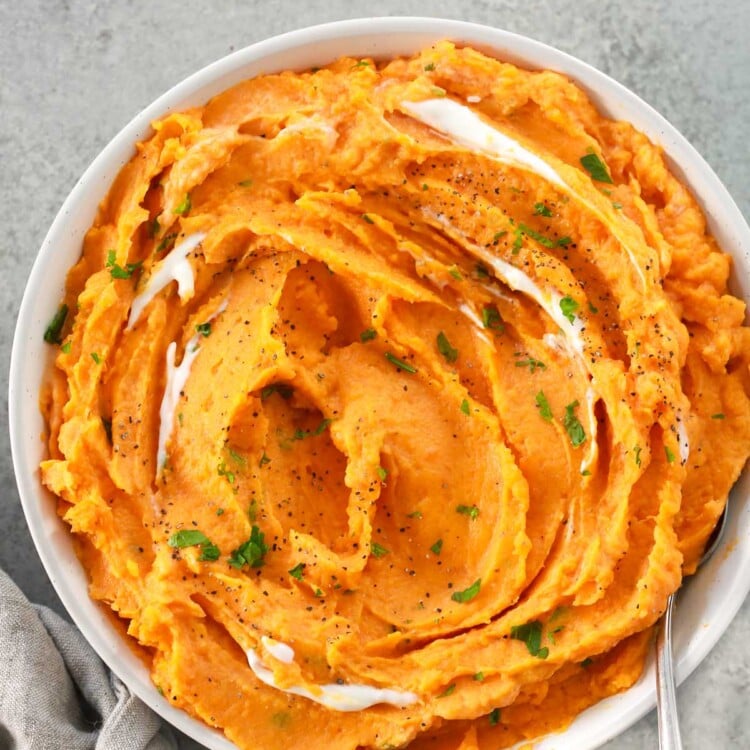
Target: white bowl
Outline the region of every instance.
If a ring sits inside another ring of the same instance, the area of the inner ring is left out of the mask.
[[[284,34],[240,50],[204,68],[167,92],[133,119],[96,158],[68,196],[44,240],[29,278],[19,313],[11,359],[9,396],[11,444],[17,483],[30,532],[51,581],[71,617],[103,660],[145,703],[185,733],[213,750],[231,750],[235,747],[224,736],[170,705],[152,685],[147,671],[101,608],[88,597],[86,575],[74,552],[69,531],[56,514],[54,498],[41,485],[38,466],[45,453],[40,436],[45,428],[39,408],[39,390],[53,351],[43,340],[43,333],[62,296],[66,272],[80,256],[83,238],[113,178],[134,153],[134,144],[149,134],[151,121],[169,112],[200,104],[234,84],[260,74],[325,64],[343,55],[380,58],[411,54],[444,37],[471,45],[494,56],[530,68],[547,68],[566,74],[587,91],[600,111],[613,118],[627,120],[664,148],[675,173],[690,186],[709,220],[710,229],[723,249],[733,256],[735,263],[733,292],[747,301],[750,297],[750,229],[722,183],[703,159],[663,117],[621,85],[581,61],[541,43],[504,31],[470,23],[426,18],[374,18],[331,23]],[[732,493],[730,517],[722,548],[681,592],[675,630],[678,680],[686,678],[722,636],[750,589],[750,472],[746,471]],[[649,664],[641,680],[629,690],[599,703],[581,714],[566,731],[538,742],[537,748],[581,750],[596,748],[634,723],[655,705],[653,664]]]

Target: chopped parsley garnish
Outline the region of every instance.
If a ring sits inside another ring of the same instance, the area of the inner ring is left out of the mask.
[[[494,708],[490,713],[488,717],[490,726],[495,726],[499,723],[501,715],[501,710],[498,708]]]
[[[217,472],[219,476],[223,476],[230,485],[233,485],[235,481],[235,475],[232,471],[227,468],[225,461],[222,461],[217,468]]]
[[[451,683],[451,684],[447,686],[443,692],[439,695],[436,697],[441,698],[449,696],[455,691],[456,685],[455,683]]]
[[[481,579],[478,579],[467,588],[461,591],[456,591],[452,593],[451,598],[454,601],[460,603],[465,603],[474,599],[480,591],[481,585]]]
[[[247,179],[239,182],[238,183],[239,186],[244,187],[251,187],[253,184],[253,179]]]
[[[264,387],[261,391],[261,400],[264,401],[276,392],[284,399],[289,399],[293,393],[293,388],[287,384],[281,383],[276,383]]]
[[[473,676],[473,680],[481,682],[483,681],[485,677],[482,671],[478,671],[480,672],[476,672]]]
[[[257,525],[252,525],[251,534],[247,541],[242,544],[236,549],[232,551],[229,561],[230,565],[235,568],[240,569],[246,565],[256,568],[262,567],[265,561],[264,558],[269,549],[264,540],[264,535]]]
[[[377,336],[377,331],[373,328],[368,328],[360,333],[360,341],[363,343],[375,339]]]
[[[580,158],[580,162],[584,169],[589,173],[593,180],[606,183],[613,184],[613,181],[609,174],[605,165],[599,157],[594,153],[590,153]]]
[[[546,365],[541,361],[531,357],[522,360],[518,360],[514,363],[516,367],[528,367],[532,374],[538,369],[546,369]]]
[[[384,467],[380,466],[377,467],[377,472],[381,482],[385,482],[388,476],[388,471]]]
[[[422,186],[422,190],[425,191],[429,190],[429,185],[428,187],[427,183],[423,183]]]
[[[543,246],[548,248],[552,248],[556,245],[555,241],[544,236],[534,230],[523,223],[520,223],[517,231],[532,238],[533,239]]]
[[[306,564],[304,563],[299,563],[292,568],[293,569],[288,570],[289,575],[298,580],[303,580],[303,574]]]
[[[443,331],[440,331],[436,339],[437,347],[439,351],[448,363],[453,363],[457,360],[459,351],[451,345],[448,339]]]
[[[259,461],[259,467],[262,467],[266,465],[271,462],[271,460],[264,451]]]
[[[591,471],[587,469],[584,469],[584,470],[580,472],[582,476],[586,477],[591,476]]]
[[[565,414],[563,420],[563,425],[567,432],[573,447],[578,447],[586,441],[586,437],[584,429],[574,411],[579,405],[578,399],[565,407]]]
[[[71,350],[72,346],[71,342],[69,341],[67,342],[61,346],[61,351],[65,354],[69,354]]]
[[[390,362],[400,369],[408,373],[415,374],[418,370],[410,364],[398,358],[390,352],[386,352],[384,356]]]
[[[95,352],[91,352],[91,357],[93,360],[97,365],[101,363],[101,359],[99,354]]]
[[[468,416],[470,415],[470,407],[469,403],[467,399],[463,399],[461,403],[460,408],[461,412]]]
[[[201,545],[201,551],[198,560],[201,561],[215,561],[219,559],[220,555],[220,551],[217,545],[209,542],[209,543]]]
[[[194,546],[201,546],[201,552],[198,560],[205,561],[214,561],[218,559],[220,554],[218,547],[212,543],[202,531],[195,529],[184,529],[173,534],[168,540],[168,545],[174,548],[181,549]]]
[[[485,280],[490,278],[489,272],[485,266],[481,263],[477,263],[474,270],[478,278]]]
[[[550,405],[543,391],[540,390],[536,395],[535,398],[536,405],[539,411],[540,416],[547,422],[552,422],[553,416]]]
[[[444,88],[437,86],[433,86],[432,88],[431,86],[431,91],[435,96],[442,97],[446,95],[446,91]]]
[[[503,231],[499,231],[494,234],[492,243],[493,245],[497,245],[498,244],[500,239],[501,239],[508,234],[508,230],[501,230]]]
[[[254,498],[250,504],[248,510],[248,517],[252,524],[257,520],[257,511],[258,509],[257,502]]]
[[[220,507],[216,511],[216,516],[221,516],[225,513],[225,509]]]
[[[185,215],[191,210],[192,204],[190,195],[186,194],[185,196],[178,206],[174,209],[174,213],[181,215]]]
[[[422,519],[423,518],[423,514],[419,509],[408,514],[407,515],[408,518],[418,519]]]
[[[424,70],[428,72],[436,70],[435,69],[435,64],[433,63],[429,63],[424,66]]]
[[[435,543],[431,545],[430,549],[434,554],[440,556],[443,544],[443,539],[438,539]]]
[[[725,418],[725,414],[723,413],[716,413],[712,415],[711,414],[711,419],[720,420],[726,419]]]
[[[176,239],[178,235],[177,233],[170,233],[164,236],[156,248],[154,252],[159,253],[170,248]]]
[[[472,520],[476,520],[479,514],[479,508],[475,505],[467,506],[469,505],[461,504],[455,507],[457,513],[468,516]]]
[[[372,542],[370,546],[371,551],[373,555],[377,558],[381,558],[386,555],[389,554],[389,550],[376,542]]]
[[[449,274],[455,279],[459,281],[460,281],[464,278],[458,268],[455,265],[449,269]]]
[[[547,217],[552,217],[552,212],[543,202],[539,202],[534,205],[534,215],[539,215]]]
[[[68,311],[68,306],[64,304],[61,304],[46,329],[43,336],[45,342],[52,344],[60,344],[62,340],[60,336],[61,331],[67,317]]]
[[[367,214],[362,214],[362,219],[366,222],[370,224],[374,224],[374,220]]]
[[[566,247],[573,242],[572,238],[568,236],[559,237],[556,241],[556,245],[559,247]]]
[[[564,316],[572,325],[575,321],[575,314],[580,306],[578,302],[569,296],[566,296],[560,299],[559,306]]]
[[[637,467],[641,467],[641,458],[640,456],[642,449],[639,445],[635,445],[634,448],[634,453],[635,463]]]
[[[665,450],[666,458],[668,463],[673,463],[675,460],[675,455],[671,449],[670,448],[670,447],[665,445]]]
[[[351,66],[351,69],[369,67],[370,63],[369,62],[364,60],[361,60]]]
[[[593,314],[597,314],[599,310],[598,309],[598,308],[594,306],[592,302],[588,301],[588,307],[589,311]]]
[[[107,256],[106,267],[110,269],[110,274],[113,279],[129,279],[135,271],[141,267],[142,262],[132,263],[128,263],[125,268],[123,268],[115,262],[116,256],[115,250],[109,250]]]
[[[310,431],[303,430],[299,428],[295,430],[292,440],[302,440],[309,437],[316,437],[321,435],[331,423],[333,421],[328,418],[324,418],[318,426],[314,430]]]
[[[501,332],[505,329],[499,311],[494,307],[484,307],[482,310],[482,321],[485,328]]]
[[[159,213],[148,225],[148,233],[150,238],[155,238],[158,234],[161,229],[159,219]]]
[[[613,209],[620,210],[623,208],[623,204],[615,201],[616,202],[612,202]]]
[[[204,322],[195,326],[197,333],[204,337],[208,337],[211,333],[211,322]]]
[[[512,626],[510,634],[511,638],[525,642],[528,651],[531,655],[541,659],[546,659],[550,650],[546,647],[541,647],[542,633],[542,622],[535,620],[523,625],[517,626]]]
[[[319,598],[324,596],[324,594],[321,589],[316,587],[315,591],[314,592],[314,596]]]
[[[238,453],[233,449],[229,448],[228,452],[233,461],[241,465],[245,465],[247,463],[245,457]]]
[[[520,251],[523,245],[523,240],[524,232],[519,228],[514,229],[514,241],[512,245],[512,254],[517,255]]]

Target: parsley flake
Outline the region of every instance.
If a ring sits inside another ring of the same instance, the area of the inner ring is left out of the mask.
[[[424,66],[424,70],[428,72],[436,70],[435,69],[435,64],[433,63],[429,63]]]
[[[258,526],[253,524],[250,537],[236,549],[232,551],[228,564],[237,569],[241,569],[246,565],[255,568],[263,567],[265,561],[264,558],[270,548],[265,544],[264,535],[260,530]]]
[[[540,390],[536,395],[535,398],[536,405],[539,411],[540,416],[547,422],[552,422],[553,416],[549,402],[543,391]]]
[[[476,520],[479,514],[479,508],[475,505],[470,506],[463,504],[459,504],[455,509],[457,513],[468,516],[472,520]]]
[[[675,455],[673,452],[670,448],[670,447],[665,445],[665,452],[666,458],[668,463],[673,463],[675,460]]]
[[[72,346],[71,342],[69,341],[67,342],[61,346],[61,351],[65,354],[69,354],[71,350]]]
[[[451,684],[447,686],[443,692],[439,695],[436,697],[441,698],[449,696],[455,691],[456,685],[455,683],[451,683]]]
[[[128,263],[125,268],[123,268],[115,262],[116,255],[114,250],[109,250],[107,256],[106,267],[110,269],[110,274],[113,279],[129,279],[135,271],[141,267],[142,262],[132,263]]]
[[[244,187],[251,187],[253,184],[253,179],[246,179],[239,182],[238,183],[239,186]]]
[[[435,543],[430,546],[430,550],[436,555],[440,556],[443,545],[443,539],[438,539]]]
[[[162,238],[155,250],[156,253],[159,253],[168,249],[173,245],[178,235],[177,233],[169,233]]]
[[[461,412],[468,416],[470,415],[470,407],[469,403],[467,399],[463,399],[461,403],[460,408]]]
[[[205,322],[200,324],[196,324],[195,328],[198,334],[202,335],[204,337],[208,337],[211,333],[211,322]]]
[[[185,529],[177,532],[170,536],[168,540],[168,545],[173,548],[182,549],[187,547],[198,546],[202,548],[198,559],[201,561],[214,561],[219,558],[220,552],[217,546],[212,543],[202,531],[195,529]]]
[[[377,558],[381,558],[390,553],[390,551],[386,548],[376,542],[372,542],[370,546],[371,553]]]
[[[379,477],[381,481],[381,482],[385,482],[388,476],[388,470],[381,466],[378,466],[377,471]]]
[[[44,341],[50,344],[59,344],[63,341],[60,336],[61,331],[67,317],[68,311],[68,306],[64,304],[59,306],[57,311],[48,325],[43,335]]]
[[[539,620],[535,620],[523,625],[511,627],[510,635],[512,639],[523,641],[531,655],[541,659],[546,659],[549,653],[548,647],[541,647],[542,624]]]
[[[634,448],[634,455],[635,465],[638,467],[642,466],[641,465],[641,458],[640,456],[642,449],[639,445],[635,445]]]
[[[290,398],[293,394],[293,388],[287,384],[281,383],[275,383],[262,388],[260,395],[262,401],[264,401],[276,392],[285,400]]]
[[[481,682],[484,681],[485,676],[484,675],[482,671],[478,671],[480,672],[476,672],[473,676],[473,680]]]
[[[293,569],[288,570],[289,575],[298,580],[303,580],[303,574],[306,564],[304,563],[299,563],[292,568]]]
[[[95,352],[91,352],[91,357],[93,360],[97,365],[101,363],[101,358],[99,354]]]
[[[482,310],[482,321],[485,328],[500,332],[504,332],[504,325],[499,311],[494,307],[484,307]]]
[[[368,328],[360,333],[359,337],[361,342],[364,343],[371,340],[375,339],[377,336],[377,331],[373,328]]]
[[[437,347],[439,351],[448,363],[453,363],[457,360],[459,351],[451,345],[448,339],[443,331],[440,331],[436,339]]]
[[[501,715],[501,710],[498,708],[494,708],[490,713],[488,717],[490,726],[495,726],[499,723]]]
[[[174,209],[174,213],[180,215],[186,215],[191,210],[192,204],[190,195],[186,194],[185,196],[178,206]]]
[[[449,270],[451,277],[459,281],[463,280],[463,277],[457,266],[453,265]]]
[[[474,270],[476,274],[479,279],[486,280],[490,278],[490,275],[486,267],[481,263],[477,263]]]
[[[518,360],[514,363],[516,367],[528,367],[532,374],[538,369],[546,369],[546,365],[541,361],[531,357],[522,360]]]
[[[567,432],[573,447],[578,447],[586,441],[586,437],[584,429],[574,411],[579,405],[579,401],[576,400],[565,407],[566,411],[563,420],[563,425]]]
[[[563,315],[572,325],[575,321],[575,312],[579,309],[580,305],[576,300],[569,296],[566,296],[560,299],[559,305]]]
[[[612,179],[607,170],[606,166],[598,156],[594,153],[590,153],[580,158],[580,163],[595,181],[614,184]]]
[[[534,215],[539,215],[547,217],[552,217],[553,215],[551,210],[542,202],[539,202],[534,205]]]
[[[726,419],[725,418],[725,414],[723,413],[716,413],[712,415],[711,414],[711,419],[720,420]]]
[[[408,518],[417,519],[421,519],[423,518],[423,514],[419,509],[408,514],[407,515]]]
[[[417,373],[417,369],[410,364],[398,358],[390,352],[386,352],[384,356],[387,360],[393,364],[398,368],[408,373],[413,374]]]
[[[471,601],[479,594],[481,586],[481,579],[478,579],[467,588],[461,591],[455,591],[451,596],[452,600],[459,603],[465,603]]]
[[[373,219],[367,214],[362,214],[362,219],[366,222],[370,224],[374,224],[375,223]]]

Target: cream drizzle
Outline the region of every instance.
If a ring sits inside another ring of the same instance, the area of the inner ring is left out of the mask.
[[[282,688],[277,685],[272,671],[265,667],[255,649],[247,649],[246,654],[249,666],[258,679],[267,685],[286,693],[303,697],[333,710],[344,712],[360,711],[381,703],[403,707],[414,704],[420,699],[415,693],[391,689],[377,688],[371,686],[358,684],[340,684],[334,683],[318,685],[315,692],[301,686]],[[267,652],[273,657],[287,664],[292,663],[294,656],[294,650],[287,645],[263,636],[260,640]]]
[[[200,351],[200,341],[203,334],[197,333],[187,342],[180,366],[175,366],[176,342],[172,342],[168,345],[166,353],[166,382],[159,413],[160,419],[157,453],[157,475],[163,468],[167,457],[166,446],[173,430],[174,422],[174,412],[190,373],[194,361]],[[207,322],[211,321],[225,310],[228,304],[228,296],[209,318]]]
[[[470,149],[482,151],[500,162],[534,173],[555,185],[568,195],[582,204],[600,221],[605,224],[625,251],[644,286],[646,281],[637,259],[617,228],[598,207],[571,188],[547,162],[526,149],[521,144],[488,124],[468,107],[448,98],[424,100],[420,102],[402,102],[401,107],[417,119]]]
[[[516,141],[487,124],[469,108],[449,98],[424,100],[420,102],[402,102],[401,106],[407,112],[434,129],[449,135],[459,143],[470,148],[483,151],[505,163],[534,173],[563,189],[567,187],[556,171],[543,160],[523,147]]]
[[[160,291],[172,281],[177,281],[179,298],[184,302],[194,294],[194,275],[192,267],[187,258],[188,254],[203,241],[206,235],[202,233],[195,233],[186,238],[183,242],[176,246],[161,263],[159,269],[151,275],[143,291],[133,300],[126,330],[130,330],[138,320],[143,310]]]
[[[682,464],[686,463],[689,457],[690,451],[690,446],[686,428],[684,422],[684,417],[681,417],[677,422],[677,433],[679,449]]]

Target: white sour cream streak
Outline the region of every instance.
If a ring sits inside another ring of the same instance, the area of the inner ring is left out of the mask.
[[[418,702],[418,697],[415,693],[355,684],[325,684],[317,686],[319,691],[314,692],[304,687],[294,686],[286,688],[280,688],[276,685],[273,672],[265,667],[255,650],[249,649],[246,653],[249,666],[258,679],[267,685],[286,693],[303,697],[333,710],[344,712],[360,711],[378,704],[387,704],[404,707]],[[294,652],[288,645],[263,637],[261,642],[270,655],[287,664],[293,660]]]
[[[177,281],[178,287],[178,293],[182,302],[190,298],[194,292],[194,272],[187,257],[205,238],[205,233],[196,233],[188,237],[180,244],[176,246],[162,262],[158,270],[151,275],[144,290],[133,300],[126,330],[130,330],[138,320],[142,312],[151,300],[166,286],[173,281]]]
[[[438,131],[448,134],[453,140],[467,147],[485,152],[502,162],[534,173],[563,189],[567,187],[556,171],[543,160],[523,147],[519,143],[487,124],[469,108],[451,99],[426,99],[420,102],[403,102],[401,106],[408,113]]]
[[[186,346],[180,366],[175,366],[176,342],[171,342],[168,346],[166,353],[166,384],[160,407],[160,421],[157,454],[157,475],[162,471],[167,457],[166,446],[172,432],[174,424],[174,411],[189,376],[192,365],[200,350],[200,341],[203,335],[199,333],[190,338]],[[210,317],[207,322],[211,321],[227,308],[228,302],[228,296]]]

